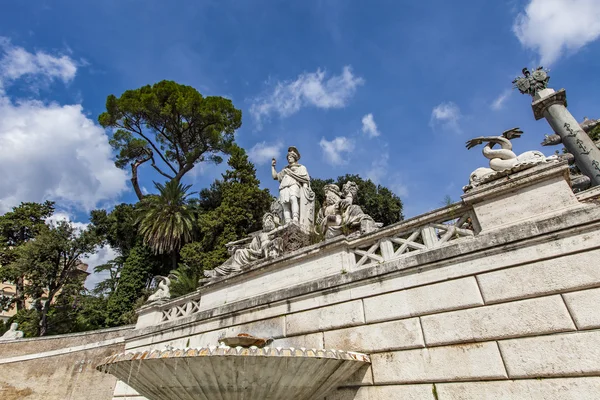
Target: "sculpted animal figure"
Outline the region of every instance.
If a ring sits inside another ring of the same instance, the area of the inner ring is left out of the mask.
[[[480,144],[487,142],[483,149],[482,153],[489,160],[489,168],[478,168],[470,175],[470,185],[475,186],[485,178],[496,172],[500,172],[509,170],[520,164],[535,164],[549,160],[544,154],[538,151],[527,151],[517,156],[512,150],[512,146],[511,139],[519,138],[524,132],[518,128],[513,128],[503,132],[501,136],[484,136],[472,139],[465,143],[468,150]],[[499,144],[499,149],[493,148]]]
[[[147,302],[151,302],[165,299],[166,300],[170,299],[170,291],[169,287],[171,283],[169,277],[156,276],[155,279],[160,279],[160,282],[158,284],[158,288],[155,293],[149,296]]]

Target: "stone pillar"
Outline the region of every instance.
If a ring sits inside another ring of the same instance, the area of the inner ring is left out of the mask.
[[[556,134],[560,136],[563,144],[569,153],[573,154],[575,158],[575,163],[582,173],[590,178],[592,186],[600,185],[600,151],[586,133],[581,128],[579,124],[567,109],[566,93],[564,89],[558,91],[548,88],[538,91],[534,96],[532,107],[536,121],[544,117],[548,122]]]

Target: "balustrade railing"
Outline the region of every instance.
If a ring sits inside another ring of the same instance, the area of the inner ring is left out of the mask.
[[[474,220],[472,208],[457,204],[425,215],[389,228],[382,230],[374,241],[362,241],[358,238],[356,247],[351,247],[349,251],[355,256],[355,268],[364,267],[396,259],[406,254],[431,249],[437,248],[448,242],[464,237],[475,235]]]

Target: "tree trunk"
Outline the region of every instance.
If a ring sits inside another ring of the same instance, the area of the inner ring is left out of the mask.
[[[24,282],[23,277],[18,277],[15,283],[15,300],[17,313],[18,312],[22,310],[25,310],[26,306],[24,294]]]
[[[137,170],[139,166],[150,159],[151,158],[147,158],[136,162],[131,164],[132,175],[131,180],[132,185],[136,194],[136,195],[140,201],[144,198],[144,195],[141,190],[139,186]]]
[[[40,317],[39,328],[39,337],[45,336],[47,334],[48,326],[48,314],[52,300],[53,300],[54,294],[49,292],[48,297],[42,308]]]

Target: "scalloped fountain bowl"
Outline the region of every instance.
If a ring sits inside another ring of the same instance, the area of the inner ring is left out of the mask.
[[[344,383],[350,376],[364,366],[370,364],[370,357],[364,354],[334,350],[297,349],[291,348],[249,348],[221,346],[192,349],[129,353],[123,353],[108,357],[96,367],[99,371],[112,374],[150,400],[192,399],[221,400],[274,400],[286,399],[303,400],[323,398],[327,393]]]

